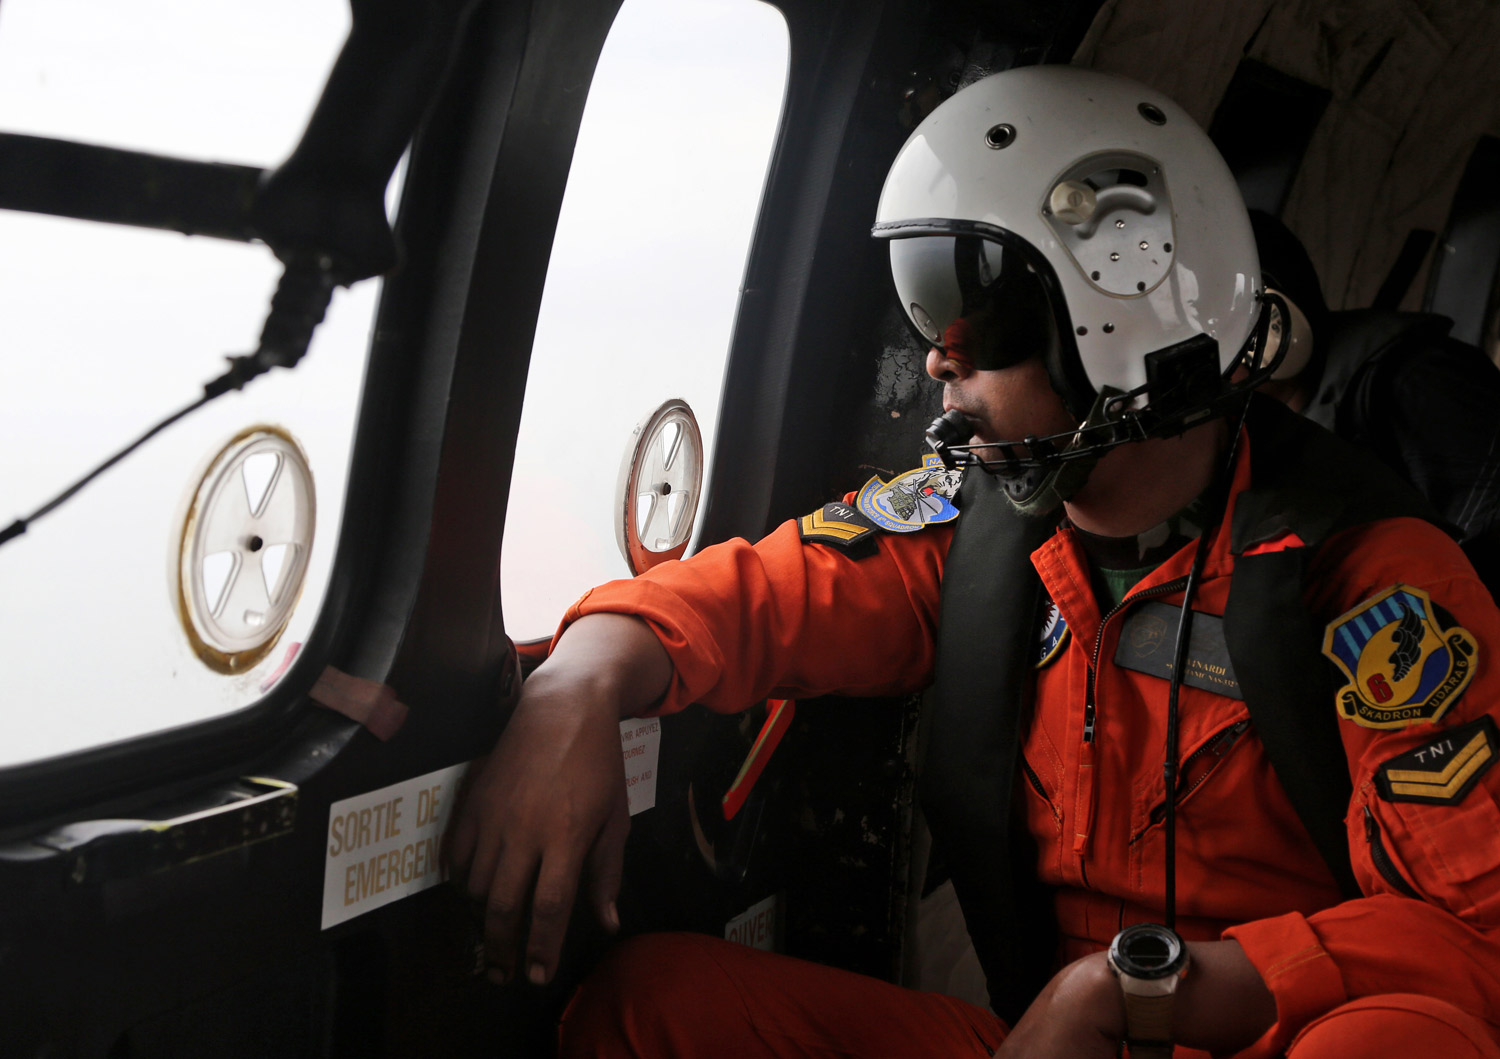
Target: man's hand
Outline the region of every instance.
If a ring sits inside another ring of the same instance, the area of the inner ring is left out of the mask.
[[[1124,1006],[1120,986],[1108,966],[1106,953],[1100,952],[1073,962],[1054,976],[1004,1041],[996,1056],[1006,1059],[1065,1059],[1069,1057],[1113,1059],[1125,1035]],[[1275,1000],[1237,941],[1188,942],[1191,963],[1174,1002],[1173,1023],[1175,1043],[1218,1053],[1234,1053],[1251,1045],[1277,1020]]]
[[[448,862],[473,897],[484,904],[486,950],[491,979],[502,985],[514,974],[524,952],[525,975],[535,984],[550,980],[555,969],[582,872],[587,871],[589,904],[608,930],[619,927],[615,905],[629,823],[618,721],[655,703],[670,681],[671,665],[664,649],[645,623],[619,614],[587,616],[570,627],[549,658],[525,683],[519,704],[493,751],[477,764],[448,836]]]

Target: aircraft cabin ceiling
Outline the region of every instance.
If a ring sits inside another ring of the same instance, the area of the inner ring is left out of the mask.
[[[1481,136],[1500,134],[1500,6],[1475,0],[1238,0],[1232,3],[1185,3],[1180,0],[1105,0],[1075,55],[1076,64],[1137,78],[1171,95],[1207,129],[1244,59],[1254,60],[1315,90],[1327,103],[1311,134],[1280,211],[1282,219],[1303,240],[1319,272],[1330,309],[1370,307],[1399,258],[1434,245],[1431,234],[1444,232],[1456,189]],[[1422,255],[1400,307],[1419,309],[1432,254]],[[1267,118],[1273,125],[1297,115],[1275,113]]]

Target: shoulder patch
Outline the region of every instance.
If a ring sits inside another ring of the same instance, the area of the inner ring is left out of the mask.
[[[1044,599],[1038,635],[1036,669],[1043,668],[1058,657],[1066,643],[1069,632],[1068,626],[1057,605],[1051,599]]]
[[[1475,721],[1444,732],[1418,747],[1391,759],[1379,766],[1375,778],[1380,795],[1387,801],[1438,804],[1458,803],[1493,765],[1500,749],[1495,721],[1487,715]]]
[[[1322,652],[1334,661],[1349,682],[1337,694],[1337,707],[1343,718],[1365,727],[1379,729],[1399,728],[1421,723],[1435,723],[1466,688],[1473,675],[1477,659],[1477,645],[1466,629],[1440,621],[1440,614],[1425,591],[1398,583],[1334,620],[1326,628]]]
[[[837,502],[825,505],[819,510],[804,516],[799,521],[799,531],[803,542],[814,542],[831,545],[847,551],[851,550],[878,532],[876,526],[849,505]]]
[[[946,469],[936,454],[924,455],[922,466],[899,475],[887,482],[878,477],[872,477],[858,493],[856,503],[859,512],[880,528],[892,532],[913,532],[929,525],[950,521],[958,516],[959,512],[952,502],[962,480],[962,469]]]

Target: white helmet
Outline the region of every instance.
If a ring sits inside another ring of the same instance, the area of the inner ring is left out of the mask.
[[[890,240],[894,284],[909,319],[927,342],[942,347],[956,337],[976,344],[974,324],[979,322],[977,367],[1002,367],[1039,351],[1036,328],[1016,318],[1028,304],[1051,313],[1059,340],[1046,351],[1051,382],[1080,423],[1093,413],[1099,444],[1083,446],[1093,452],[1134,438],[1175,433],[1221,410],[1224,396],[1247,388],[1227,378],[1246,351],[1264,347],[1261,278],[1252,230],[1235,180],[1208,137],[1180,107],[1158,91],[1124,78],[1065,66],[1034,66],[1000,72],[965,88],[928,115],[901,149],[885,181],[872,234]],[[1099,413],[1099,395],[1127,394]],[[983,322],[993,316],[1000,322],[986,337]],[[1256,355],[1254,381],[1265,377]]]

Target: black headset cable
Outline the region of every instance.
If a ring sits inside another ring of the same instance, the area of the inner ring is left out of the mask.
[[[1221,526],[1227,507],[1231,484],[1248,411],[1249,394],[1239,412],[1212,506],[1215,515],[1203,528],[1197,541],[1180,611],[1169,688],[1166,745],[1163,767],[1165,799],[1164,836],[1165,842],[1164,925],[1175,931],[1176,853],[1176,824],[1175,815],[1178,745],[1178,699],[1190,638],[1192,615],[1192,604],[1206,559],[1208,538]]]

